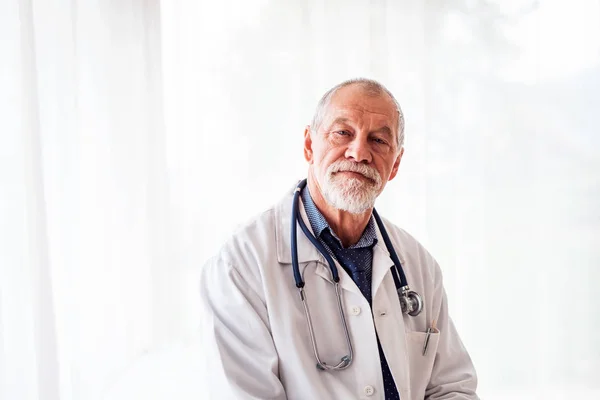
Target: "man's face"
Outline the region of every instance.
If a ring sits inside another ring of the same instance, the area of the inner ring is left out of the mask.
[[[383,190],[387,182],[396,176],[403,151],[398,149],[397,139],[398,111],[392,99],[385,93],[375,96],[369,94],[359,85],[351,85],[340,89],[334,95],[316,132],[310,132],[310,126],[305,130],[305,157],[311,166],[309,170],[326,201],[333,207],[355,214],[360,214],[373,207],[376,199]]]

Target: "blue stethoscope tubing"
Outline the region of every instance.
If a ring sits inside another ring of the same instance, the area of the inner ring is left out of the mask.
[[[304,222],[299,211],[299,198],[307,183],[307,178],[299,182],[294,192],[292,207],[291,232],[291,249],[293,274],[304,308],[314,353],[317,363],[317,368],[321,370],[341,370],[346,368],[351,364],[353,356],[352,345],[342,306],[338,271],[334,261],[323,245],[310,231]],[[324,257],[328,263],[336,294],[340,317],[344,329],[348,350],[348,354],[342,357],[340,362],[336,365],[330,365],[322,361],[319,356],[313,328],[304,290],[305,283],[300,273],[298,260],[297,239],[297,226],[298,224],[305,235]],[[409,287],[401,264],[381,219],[374,208],[373,214],[384,242],[394,265],[392,273],[403,313],[413,316],[419,315],[423,307],[423,302],[421,296]]]

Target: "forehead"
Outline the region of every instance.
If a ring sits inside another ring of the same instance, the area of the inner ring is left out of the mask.
[[[339,89],[332,97],[326,111],[324,122],[331,121],[336,118],[343,116],[354,120],[363,119],[367,119],[374,122],[388,124],[394,124],[398,116],[398,110],[392,98],[386,93],[375,94],[358,85],[351,85]]]

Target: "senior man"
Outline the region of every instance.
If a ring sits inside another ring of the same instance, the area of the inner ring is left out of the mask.
[[[432,256],[411,235],[374,213],[374,203],[388,182],[396,176],[404,150],[404,118],[396,98],[383,86],[374,80],[356,79],[341,83],[327,92],[319,102],[312,123],[304,131],[304,156],[308,163],[308,177],[276,204],[236,232],[204,268],[201,283],[201,295],[206,317],[204,331],[212,382],[219,382],[216,398],[269,399],[476,399],[476,375],[471,361],[449,316],[440,268]],[[402,296],[401,268],[411,291],[419,293],[422,307],[413,292],[409,297]],[[411,300],[402,311],[401,300]]]

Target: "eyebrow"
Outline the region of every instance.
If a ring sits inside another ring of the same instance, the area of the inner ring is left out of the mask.
[[[389,137],[393,136],[392,133],[391,129],[387,126],[383,126],[383,127],[374,131],[375,132],[381,132],[386,135],[391,136]]]
[[[371,132],[369,133],[375,133],[380,132],[390,137],[393,137],[392,130],[386,125],[382,127]],[[349,124],[350,120],[348,118],[344,117],[338,117],[331,123],[330,127],[332,127],[337,124]]]

